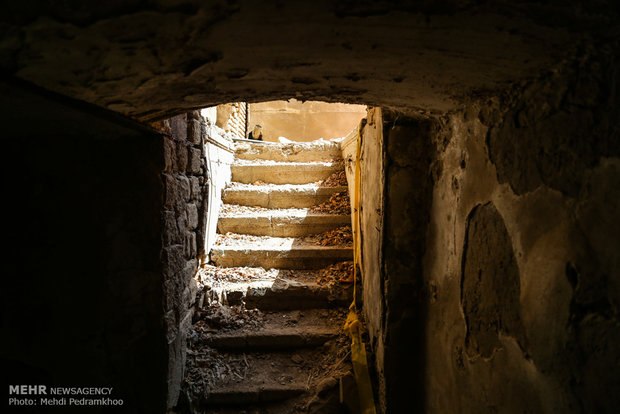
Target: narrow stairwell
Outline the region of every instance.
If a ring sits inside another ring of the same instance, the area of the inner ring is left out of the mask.
[[[195,315],[189,338],[185,392],[188,411],[195,413],[356,413],[357,393],[352,377],[347,338],[341,333],[346,311],[352,299],[352,242],[350,209],[343,164],[338,143],[329,141],[288,144],[237,142],[231,184],[222,193],[223,204],[218,222],[218,240],[211,252],[212,265],[205,266],[199,274],[200,285],[206,293],[204,302]]]

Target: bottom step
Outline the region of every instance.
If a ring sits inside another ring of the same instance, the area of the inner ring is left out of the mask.
[[[304,384],[291,385],[273,385],[257,388],[253,388],[241,386],[232,387],[227,389],[218,389],[207,394],[206,403],[209,405],[244,405],[265,402],[270,402],[279,401],[295,397],[307,391]]]

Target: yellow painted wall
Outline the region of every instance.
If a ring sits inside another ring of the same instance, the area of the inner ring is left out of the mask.
[[[321,138],[328,139],[344,137],[357,126],[360,120],[366,116],[366,105],[354,105],[339,103],[330,103],[315,101],[309,101],[303,102],[292,99],[288,101],[275,101],[250,104],[250,115],[249,126],[250,132],[256,123],[261,125],[264,141],[277,141],[278,137],[282,136],[294,141],[311,141]]]

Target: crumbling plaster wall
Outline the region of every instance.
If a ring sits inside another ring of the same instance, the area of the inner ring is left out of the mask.
[[[575,0],[545,2],[492,0],[483,3],[471,0],[386,1],[364,0],[353,1],[303,0],[275,1],[227,1],[205,2],[195,0],[117,1],[90,3],[35,0],[6,3],[0,27],[0,66],[3,71],[55,91],[145,120],[161,119],[196,108],[243,100],[251,102],[292,98],[368,104],[413,113],[420,109],[437,113],[457,109],[470,94],[504,87],[510,82],[534,75],[551,63],[572,54],[584,38],[617,37],[618,16],[617,1],[609,0],[586,2]]]
[[[620,149],[617,68],[612,47],[595,52],[589,50],[582,59],[562,65],[540,78],[517,86],[501,96],[470,103],[463,110],[439,119],[422,121],[436,126],[429,132],[436,150],[436,173],[428,176],[434,183],[429,225],[416,230],[427,233],[422,273],[415,274],[417,295],[428,318],[424,330],[413,335],[425,335],[423,353],[425,360],[424,399],[427,412],[614,412],[620,403],[619,366],[620,323],[617,317],[620,303]],[[400,243],[397,232],[388,230],[388,243]],[[412,218],[402,217],[401,226],[414,230]],[[419,214],[408,200],[406,207],[411,215]],[[388,281],[392,277],[387,256]]]

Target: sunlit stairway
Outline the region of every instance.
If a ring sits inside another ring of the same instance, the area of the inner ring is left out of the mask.
[[[267,237],[235,246],[220,246],[212,249],[211,256],[216,265],[225,267],[240,266],[258,266],[266,268],[301,269],[314,269],[323,267],[328,264],[353,258],[351,249],[334,246],[319,246],[300,243],[284,238],[299,237],[332,229],[352,223],[349,214],[308,213],[307,208],[324,202],[333,194],[346,191],[347,187],[320,187],[312,183],[326,179],[343,168],[343,161],[333,161],[341,158],[337,143],[320,143],[314,144],[239,143],[235,162],[232,166],[233,184],[223,191],[223,203],[257,208],[238,209],[229,213],[224,210],[218,221],[218,233],[233,233]]]
[[[351,224],[350,214],[316,213],[309,212],[310,207],[323,203],[333,195],[347,191],[346,186],[322,187],[315,184],[344,169],[337,143],[287,144],[242,142],[237,144],[236,158],[232,168],[232,184],[222,192],[224,206],[218,222],[218,233],[242,235],[232,245],[220,244],[212,248],[211,259],[219,267],[256,267],[277,269],[278,275],[271,283],[248,283],[239,292],[227,291],[227,303],[232,304],[243,302],[247,308],[256,308],[264,312],[265,324],[258,330],[239,329],[208,335],[205,342],[218,351],[222,360],[235,361],[243,368],[243,373],[229,376],[215,384],[206,394],[204,404],[208,413],[282,413],[305,412],[308,395],[313,392],[320,394],[338,386],[332,381],[324,380],[317,386],[313,378],[320,377],[321,361],[335,361],[327,354],[336,352],[338,337],[342,348],[342,324],[346,309],[352,298],[352,286],[329,288],[308,277],[309,269],[319,269],[334,263],[352,260],[352,247],[322,246],[303,242],[304,236],[327,231]],[[332,403],[315,405],[309,412],[348,412]],[[350,363],[339,356],[340,370]]]

